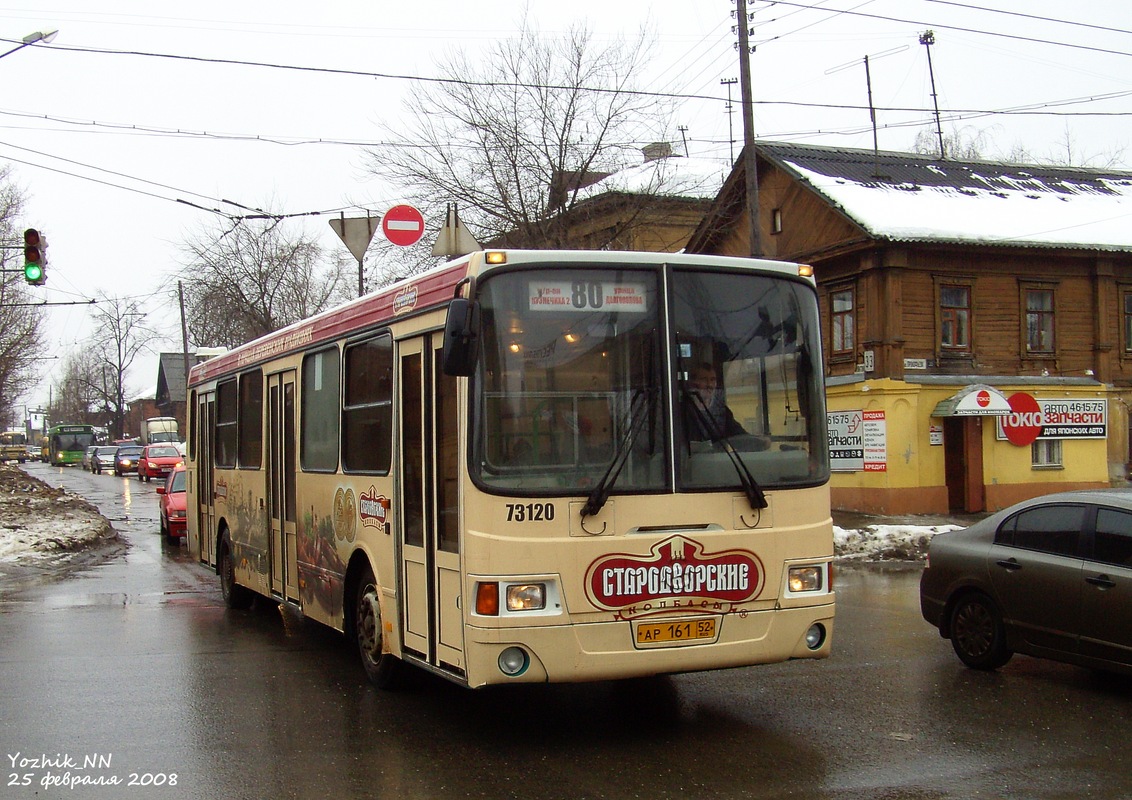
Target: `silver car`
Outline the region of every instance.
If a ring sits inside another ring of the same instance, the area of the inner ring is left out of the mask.
[[[1132,674],[1132,489],[1108,489],[1050,494],[1016,504],[965,529],[936,535],[930,543],[928,561],[920,583],[921,610],[924,618],[950,640],[958,657],[969,667],[990,671],[1004,665],[1015,652],[1096,668]]]

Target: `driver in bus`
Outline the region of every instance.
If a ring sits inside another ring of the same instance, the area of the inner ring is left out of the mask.
[[[692,406],[688,414],[688,438],[693,441],[718,440],[723,438],[747,433],[726,403],[722,389],[719,385],[717,373],[711,364],[704,362],[696,364],[691,371],[688,382],[689,402]]]

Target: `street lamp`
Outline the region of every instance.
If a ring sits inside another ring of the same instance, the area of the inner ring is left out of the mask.
[[[27,46],[38,43],[50,43],[58,35],[58,30],[48,31],[49,32],[40,31],[29,34],[22,38],[22,43],[14,48],[1,54],[0,58],[7,56]]]

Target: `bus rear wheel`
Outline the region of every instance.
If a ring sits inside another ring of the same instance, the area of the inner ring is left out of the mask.
[[[381,613],[379,590],[371,568],[367,567],[358,584],[355,603],[354,628],[357,650],[369,681],[379,688],[387,689],[396,688],[402,666],[400,660],[388,652],[383,652],[384,631]]]
[[[254,595],[247,589],[236,583],[230,544],[226,535],[221,544],[218,559],[218,570],[220,578],[222,594],[226,606],[231,609],[244,609],[250,607]]]

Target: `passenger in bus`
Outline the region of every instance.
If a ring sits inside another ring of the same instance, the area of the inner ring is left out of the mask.
[[[687,424],[688,436],[691,441],[717,440],[747,433],[726,403],[723,390],[720,386],[715,368],[710,363],[702,362],[695,365],[690,373],[687,387],[689,408],[687,415]]]

